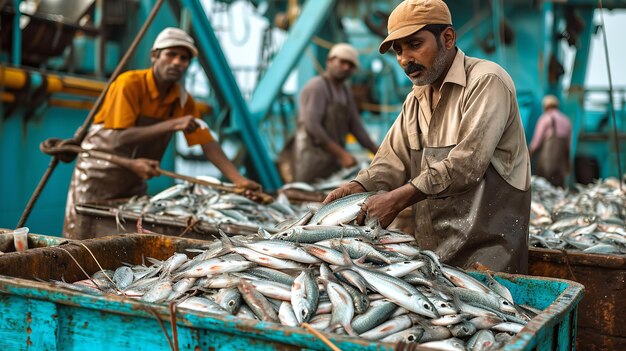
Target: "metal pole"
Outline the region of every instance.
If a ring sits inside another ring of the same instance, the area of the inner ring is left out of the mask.
[[[110,85],[117,77],[135,50],[156,15],[164,0],[157,0],[151,12],[140,30],[137,34],[130,46],[109,79],[107,84],[100,94],[89,113],[82,126],[75,132],[73,140],[79,144],[83,141],[88,131],[88,129],[95,115],[102,103]],[[54,157],[51,161],[30,199],[16,227],[23,227],[35,204],[53,172],[58,164],[58,158]]]
[[[613,93],[612,76],[611,74],[607,40],[606,31],[603,14],[602,0],[599,0],[599,5],[601,24],[602,31],[603,35],[604,49],[606,61],[608,77],[609,89],[609,101],[610,105],[609,107],[611,114],[612,118],[613,130],[613,137],[615,146],[617,163],[618,172],[619,188],[623,193],[622,185],[623,173],[622,173],[620,152],[618,135],[617,130],[616,118],[614,108]]]
[[[20,7],[21,0],[14,0],[13,3],[14,11],[13,30],[13,34],[12,57],[13,65],[18,66],[21,64],[22,36],[20,25],[21,12],[19,7]]]

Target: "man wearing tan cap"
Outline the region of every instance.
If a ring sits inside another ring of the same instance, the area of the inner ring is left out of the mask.
[[[534,174],[546,178],[550,183],[556,187],[565,187],[565,178],[569,172],[570,166],[570,151],[572,127],[570,120],[559,109],[559,102],[557,97],[553,95],[546,95],[542,102],[544,112],[538,119],[530,146],[530,156],[537,155],[534,166]]]
[[[386,227],[402,209],[413,205],[415,223],[415,237],[420,248],[434,250],[445,263],[466,268],[478,263],[493,270],[523,273],[527,271],[527,242],[530,207],[530,169],[528,152],[512,79],[501,67],[492,62],[466,56],[456,45],[456,35],[447,5],[442,0],[405,0],[389,16],[387,37],[380,46],[381,54],[392,48],[400,65],[415,86],[407,97],[399,116],[387,135],[369,168],[361,172],[354,181],[333,191],[325,202],[354,193],[369,191],[386,191],[370,197],[362,207],[361,222],[366,217],[379,219],[381,226]]]
[[[78,155],[68,194],[63,236],[75,239],[85,239],[108,234],[95,232],[96,222],[91,218],[77,215],[74,204],[93,203],[141,195],[145,195],[147,190],[146,180],[156,175],[159,163],[174,132],[183,131],[189,145],[201,145],[207,159],[214,163],[236,186],[252,189],[260,188],[258,184],[242,176],[234,165],[230,162],[201,119],[193,98],[187,94],[181,81],[193,57],[198,53],[192,38],[179,28],[166,28],[156,37],[151,54],[152,67],[148,69],[129,71],[122,74],[112,83],[107,92],[101,108],[94,118],[94,122],[81,146],[85,149],[103,151],[115,156],[115,163]]]
[[[378,147],[369,137],[363,125],[352,93],[344,83],[359,66],[358,53],[352,46],[344,43],[333,45],[330,51],[326,63],[326,69],[324,75],[313,78],[306,84],[300,95],[299,106],[298,127],[296,133],[292,165],[294,181],[310,182],[327,177],[338,170],[356,165],[355,158],[345,148],[347,134],[351,132],[362,146],[375,153]]]

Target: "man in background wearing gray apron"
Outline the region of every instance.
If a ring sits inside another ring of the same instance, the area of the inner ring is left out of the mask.
[[[125,160],[125,167],[115,163],[78,155],[68,194],[63,236],[74,239],[86,239],[111,234],[93,232],[92,226],[96,218],[77,215],[75,204],[94,203],[115,199],[145,195],[147,190],[146,179],[158,175],[157,168],[171,138],[176,131],[183,131],[189,145],[201,145],[207,159],[213,163],[237,186],[253,190],[260,188],[258,184],[242,176],[228,159],[201,120],[193,98],[187,94],[181,82],[192,58],[198,54],[193,39],[179,28],[166,28],[157,36],[152,49],[152,67],[148,69],[129,71],[120,75],[109,88],[104,101],[81,147],[88,150],[104,151]]]
[[[570,168],[570,151],[572,128],[570,120],[559,109],[559,102],[556,96],[552,95],[546,95],[542,102],[544,112],[538,119],[530,146],[530,157],[537,155],[534,166],[534,174],[546,178],[553,186],[565,188],[565,180]]]
[[[366,191],[385,191],[368,198],[362,207],[363,213],[360,217],[378,218],[382,226],[386,227],[402,209],[413,205],[416,240],[420,248],[434,250],[444,262],[466,269],[477,263],[496,271],[523,273],[527,271],[527,242],[530,207],[530,163],[513,80],[501,67],[492,62],[466,56],[456,45],[456,35],[447,5],[442,0],[405,0],[389,16],[387,37],[382,43],[379,51],[385,54],[392,46],[399,63],[415,86],[407,97],[399,116],[386,136],[369,168],[362,171],[355,180],[329,194],[325,202],[351,194]]]
[[[309,182],[326,178],[338,170],[356,165],[356,159],[345,149],[347,133],[352,133],[360,144],[371,152],[376,153],[378,147],[369,137],[363,125],[352,93],[344,83],[359,65],[358,52],[350,45],[342,43],[333,46],[330,51],[326,63],[326,70],[323,75],[314,78],[306,84],[300,95],[298,124],[291,164],[294,181]]]

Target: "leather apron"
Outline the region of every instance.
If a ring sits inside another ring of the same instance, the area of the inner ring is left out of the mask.
[[[75,239],[85,239],[103,236],[111,233],[97,233],[92,230],[93,222],[98,220],[94,217],[76,214],[75,204],[100,203],[110,200],[145,195],[147,191],[147,183],[130,170],[106,161],[78,155],[69,188],[63,232],[64,237]],[[110,129],[105,129],[103,124],[93,124],[80,147],[89,150],[97,150],[130,158],[146,158],[160,161],[174,132],[172,132],[143,143],[136,143],[124,146],[119,141],[119,137],[122,130]],[[165,120],[151,117],[138,117],[135,126],[142,127],[162,122]],[[169,114],[173,112],[173,104]]]
[[[477,262],[496,272],[527,273],[528,265],[528,235],[531,195],[530,190],[522,191],[508,184],[490,164],[479,184],[461,193],[455,194],[448,194],[444,197],[430,197],[414,205],[414,216],[416,223],[416,238],[419,248],[433,250],[438,254],[443,262],[462,268],[469,268]],[[445,159],[453,146],[445,147],[425,147],[421,150],[411,150],[411,179],[423,172],[428,172],[428,165]]]
[[[328,177],[341,169],[341,165],[335,156],[326,151],[322,146],[320,142],[310,135],[306,130],[304,123],[299,121],[294,144],[295,152],[293,155],[293,166],[294,181],[311,183],[318,179],[323,179]],[[345,85],[343,91],[346,97],[346,103],[337,102],[331,91],[330,82],[324,78],[330,103],[326,107],[323,119],[323,128],[332,140],[345,149],[345,145],[349,122],[348,117],[349,110],[347,104],[348,100],[348,96]]]
[[[542,177],[546,178],[550,183],[556,187],[565,187],[565,178],[567,170],[568,155],[568,138],[558,137],[556,133],[556,123],[553,115],[551,118],[553,134],[546,138],[543,142],[539,150],[535,165],[535,174]]]

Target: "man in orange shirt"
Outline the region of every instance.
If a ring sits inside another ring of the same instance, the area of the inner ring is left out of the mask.
[[[92,229],[92,220],[83,216],[78,217],[75,208],[76,203],[91,203],[146,194],[147,186],[145,180],[157,175],[158,165],[174,132],[183,131],[189,145],[201,145],[207,159],[213,163],[237,186],[255,190],[260,188],[259,184],[242,176],[237,169],[229,160],[202,121],[193,99],[185,90],[181,80],[189,65],[191,58],[198,54],[193,39],[179,28],[166,28],[156,37],[151,54],[152,67],[148,69],[129,71],[122,74],[111,84],[101,109],[97,114],[87,136],[81,145],[83,149],[104,151],[121,157],[123,161],[121,165],[82,156],[78,156],[69,189],[63,234],[66,238],[85,239],[109,233],[95,233]]]

